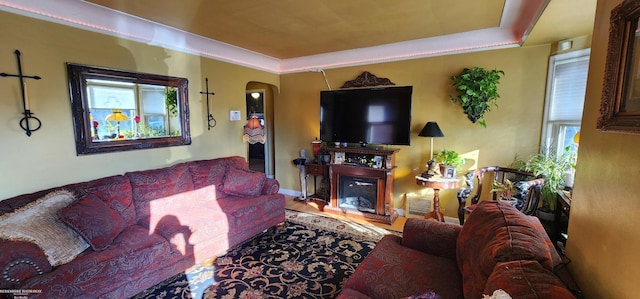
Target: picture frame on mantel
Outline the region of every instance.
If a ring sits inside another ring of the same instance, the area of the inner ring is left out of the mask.
[[[596,126],[599,131],[606,131],[640,134],[640,34],[636,33],[639,28],[640,14],[640,0],[626,0],[612,10],[610,20],[609,40],[605,68],[605,73],[599,118]]]
[[[343,152],[336,152],[334,155],[334,164],[342,164],[345,160],[345,153]]]

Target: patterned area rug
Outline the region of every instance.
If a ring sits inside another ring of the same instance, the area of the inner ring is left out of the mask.
[[[135,299],[196,298],[220,298],[224,299],[239,298],[335,298],[340,292],[343,284],[373,248],[376,242],[386,234],[394,233],[381,228],[305,213],[287,210],[285,226],[278,228],[272,228],[224,254],[216,258],[212,265],[197,265],[134,297]]]

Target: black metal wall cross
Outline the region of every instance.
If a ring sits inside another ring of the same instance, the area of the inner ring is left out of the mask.
[[[213,95],[216,93],[210,92],[209,93],[208,78],[205,78],[206,86],[206,91],[204,92],[200,92],[200,94],[205,94],[206,96],[207,109],[208,125],[208,130],[209,130],[213,127],[215,127],[216,123],[217,123],[215,119],[212,115],[210,111],[210,106],[209,95]]]
[[[26,88],[26,83],[23,79],[32,79],[39,80],[42,78],[38,76],[32,76],[24,75],[22,71],[21,58],[21,54],[19,50],[15,50],[14,52],[16,56],[18,67],[18,74],[14,74],[0,73],[0,77],[15,77],[19,78],[21,91],[24,114],[25,116],[20,120],[19,124],[22,129],[26,131],[26,135],[30,137],[32,132],[38,130],[41,126],[41,122],[38,118],[34,116],[30,109],[29,101]],[[34,126],[30,126],[30,122],[33,123]]]

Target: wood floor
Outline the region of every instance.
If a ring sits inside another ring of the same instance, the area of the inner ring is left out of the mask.
[[[317,204],[313,202],[306,203],[294,200],[295,197],[291,196],[285,195],[286,201],[286,208],[288,209],[317,214],[328,217],[356,222],[364,224],[374,225],[383,228],[401,232],[403,228],[406,221],[406,217],[398,217],[392,225],[359,219],[357,218],[350,217],[346,214],[342,215],[320,211]]]

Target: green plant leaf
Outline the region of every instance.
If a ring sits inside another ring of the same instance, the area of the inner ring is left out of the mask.
[[[487,123],[484,120],[485,113],[489,112],[491,106],[498,107],[497,100],[499,97],[497,86],[501,77],[505,73],[501,70],[486,70],[480,67],[473,67],[471,68],[464,68],[461,73],[450,77],[452,86],[454,86],[457,93],[455,96],[449,94],[449,99],[454,103],[460,104],[470,120],[481,120],[477,122],[485,128]]]

